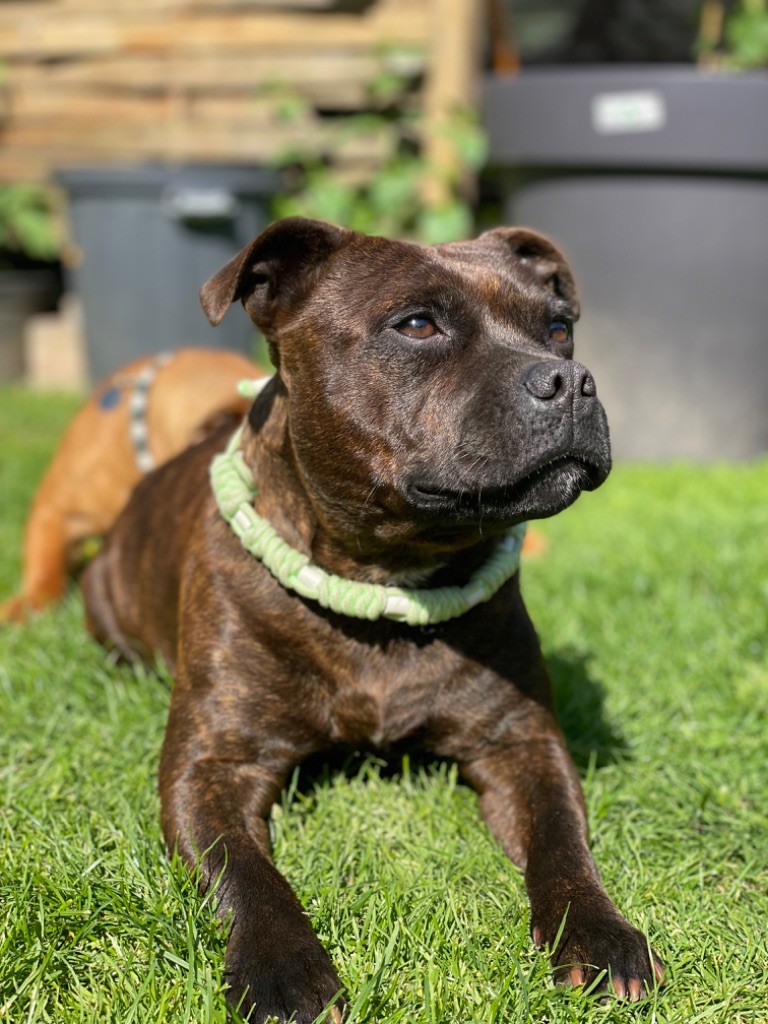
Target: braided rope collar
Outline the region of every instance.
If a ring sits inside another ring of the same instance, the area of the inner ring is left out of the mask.
[[[268,521],[251,507],[258,488],[240,450],[242,426],[232,437],[225,451],[214,457],[210,470],[211,484],[220,512],[247,551],[260,560],[282,586],[339,614],[373,621],[384,618],[414,626],[436,624],[461,615],[490,598],[518,571],[525,524],[520,524],[507,531],[488,560],[472,576],[466,585],[426,589],[411,589],[352,581],[327,572],[310,562],[309,558],[287,544]]]

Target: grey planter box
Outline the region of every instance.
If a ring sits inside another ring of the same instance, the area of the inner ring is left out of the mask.
[[[280,185],[277,174],[259,169],[200,165],[192,167],[152,166],[77,169],[59,173],[56,178],[68,195],[72,234],[82,258],[70,271],[71,282],[83,301],[89,374],[95,382],[121,365],[147,354],[189,345],[236,349],[247,353],[252,350],[256,329],[238,304],[217,330],[210,327],[199,305],[198,292],[202,283],[268,224],[268,200]]]
[[[492,170],[502,190],[505,221],[544,230],[560,243],[572,261],[585,312],[576,332],[577,356],[593,370],[608,414],[616,454],[636,458],[744,458],[768,451],[768,76],[727,76],[703,73],[693,68],[568,68],[529,70],[515,79],[488,81],[483,112],[490,137]]]

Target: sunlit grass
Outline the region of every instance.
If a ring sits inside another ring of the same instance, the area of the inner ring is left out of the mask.
[[[584,777],[594,848],[608,887],[630,919],[646,930],[668,966],[669,985],[646,1003],[633,1009],[553,988],[545,960],[531,948],[522,882],[480,823],[475,798],[448,765],[410,760],[389,765],[363,757],[302,773],[272,818],[276,861],[292,882],[340,971],[358,1024],[490,1024],[494,1022],[717,1022],[739,1024],[768,1021],[768,849],[766,752],[768,713],[768,463],[745,466],[619,467],[604,488],[553,521],[537,525],[549,542],[547,553],[524,566],[524,589],[547,654],[568,739]],[[0,632],[0,1022],[223,1023],[222,933],[181,867],[168,861],[160,836],[156,773],[168,696],[168,681],[112,665],[85,634],[75,592],[62,607],[38,617],[27,629]],[[0,586],[5,597],[19,572],[19,543],[27,502],[73,401],[0,391]]]

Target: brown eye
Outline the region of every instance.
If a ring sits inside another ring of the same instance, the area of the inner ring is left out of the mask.
[[[412,316],[397,325],[397,330],[401,333],[409,337],[416,339],[427,339],[438,333],[436,326],[429,318],[418,316]]]
[[[564,344],[570,340],[570,330],[568,324],[562,321],[555,321],[550,324],[549,331],[549,339],[556,344],[560,345]]]

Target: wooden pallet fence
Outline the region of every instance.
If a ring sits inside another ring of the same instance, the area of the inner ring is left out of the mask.
[[[84,163],[140,162],[150,160],[271,163],[288,147],[332,152],[340,168],[374,168],[386,153],[387,138],[364,136],[339,147],[333,119],[366,108],[371,104],[370,83],[387,70],[401,77],[404,98],[418,88],[426,67],[433,0],[376,0],[360,4],[359,12],[337,11],[329,0],[300,4],[213,0],[110,0],[15,0],[0,3],[0,57],[6,69],[0,84],[0,179],[48,179],[53,169]],[[308,107],[287,124],[278,114],[284,89],[305,98]]]

